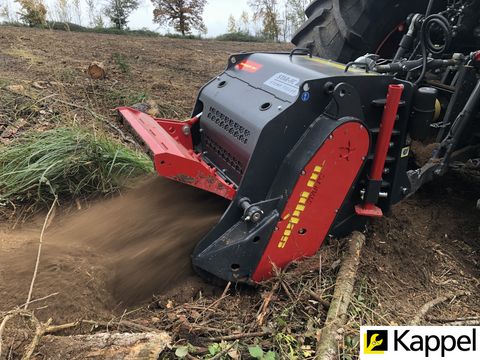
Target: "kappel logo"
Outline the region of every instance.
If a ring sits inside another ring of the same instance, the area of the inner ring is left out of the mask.
[[[480,360],[480,326],[361,326],[360,335],[359,360],[426,360]]]
[[[364,354],[384,354],[385,351],[388,351],[388,330],[367,330],[364,334]]]

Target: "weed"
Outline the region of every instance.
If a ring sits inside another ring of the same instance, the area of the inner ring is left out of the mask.
[[[107,89],[103,92],[102,96],[105,102],[104,105],[110,108],[114,108],[120,106],[130,106],[134,104],[141,103],[148,99],[148,94],[144,92],[140,92],[130,91],[127,89],[118,89],[110,88],[112,89]]]
[[[123,54],[118,53],[114,53],[112,56],[116,64],[120,69],[123,73],[128,74],[130,73],[130,66],[127,61],[127,60]]]

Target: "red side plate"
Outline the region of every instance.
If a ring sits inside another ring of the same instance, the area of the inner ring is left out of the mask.
[[[352,186],[361,168],[369,149],[370,141],[368,132],[359,122],[348,122],[339,126],[324,143],[304,169],[305,175],[300,176],[267,247],[252,278],[256,282],[261,282],[272,276],[273,265],[279,268],[284,268],[288,263],[301,258],[315,255],[327,235],[337,214]]]
[[[232,200],[236,194],[235,188],[218,175],[217,171],[202,160],[201,155],[194,152],[191,134],[191,127],[198,121],[199,117],[184,121],[156,118],[132,108],[122,107],[117,109],[123,118],[147,149],[153,159],[155,168],[159,175],[177,181],[214,193],[228,199]]]

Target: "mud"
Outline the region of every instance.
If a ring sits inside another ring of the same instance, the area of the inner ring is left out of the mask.
[[[34,298],[39,298],[59,292],[47,300],[48,308],[36,311],[40,318],[54,317],[56,321],[66,321],[93,316],[99,318],[111,316],[113,310],[118,312],[149,299],[152,295],[168,291],[192,278],[190,255],[196,243],[215,225],[228,203],[220,198],[199,190],[165,180],[156,178],[147,180],[137,189],[121,197],[103,203],[59,221],[45,236],[40,269],[35,285]],[[24,302],[32,275],[38,243],[38,234],[30,230],[27,242],[20,245],[11,245],[0,251],[0,294],[2,298],[0,311],[10,309]],[[18,238],[24,238],[25,233],[19,233]],[[16,243],[12,237],[8,243]],[[41,307],[42,301],[35,305]]]

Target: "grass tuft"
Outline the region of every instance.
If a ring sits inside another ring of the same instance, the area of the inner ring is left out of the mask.
[[[72,128],[59,128],[42,132],[30,132],[8,144],[0,148],[0,202],[15,204],[31,204],[35,207],[49,205],[56,195],[61,199],[67,199],[90,198],[101,195],[108,195],[117,192],[134,178],[153,171],[151,162],[145,154],[131,150],[118,142],[108,138],[104,135],[95,134],[84,129]]]

